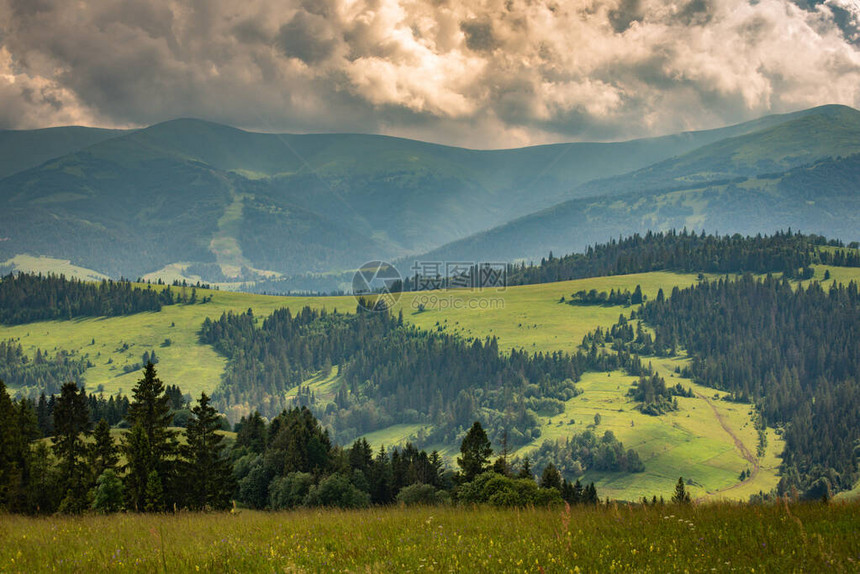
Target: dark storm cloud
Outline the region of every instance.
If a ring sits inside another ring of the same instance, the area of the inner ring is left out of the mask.
[[[324,60],[332,54],[337,44],[337,40],[326,19],[322,16],[299,11],[289,22],[281,27],[277,39],[277,44],[284,54],[289,57],[295,57],[308,64],[313,64]]]
[[[497,45],[493,33],[491,21],[488,20],[484,21],[470,21],[461,23],[461,29],[465,35],[466,46],[472,50],[478,51],[493,50]]]
[[[641,9],[641,0],[621,0],[617,8],[609,10],[608,15],[609,21],[613,29],[617,33],[621,33],[627,30],[632,23],[642,18]]]
[[[717,126],[767,114],[834,102],[860,106],[860,53],[857,46],[858,0],[795,3],[787,0],[692,0],[671,4],[656,0],[489,0],[457,2],[438,0],[153,0],[144,3],[120,0],[0,0],[0,127],[34,127],[74,123],[96,125],[143,125],[181,116],[195,116],[254,129],[293,131],[373,131],[478,147],[494,147],[577,139],[613,139]]]

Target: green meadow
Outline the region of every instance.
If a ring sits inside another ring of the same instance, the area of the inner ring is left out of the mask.
[[[860,558],[860,508],[855,504],[778,504],[767,506],[731,505],[633,507],[615,504],[611,506],[512,510],[452,507],[390,507],[357,511],[305,510],[288,512],[180,513],[173,515],[122,514],[101,516],[35,518],[9,515],[0,522],[0,571],[9,572],[409,572],[533,572],[556,573],[619,572],[856,572]]]
[[[612,431],[627,448],[636,448],[645,463],[647,471],[638,474],[590,473],[584,479],[595,481],[602,496],[632,500],[642,496],[669,495],[679,474],[689,481],[696,498],[745,500],[752,494],[772,489],[778,479],[776,475],[782,445],[780,437],[770,429],[766,454],[759,460],[756,456],[757,434],[750,418],[750,406],[720,400],[721,393],[677,378],[673,369],[684,357],[653,362],[671,385],[680,382],[696,391],[695,398],[679,398],[679,411],[657,417],[642,415],[626,395],[634,379],[622,373],[587,373],[578,386],[585,392],[567,402],[564,414],[542,417],[542,436],[516,453],[522,457],[546,439],[562,438],[593,426],[595,413],[602,417],[594,432]],[[250,308],[260,318],[283,306],[296,310],[306,306],[352,313],[357,302],[351,297],[278,297],[233,292],[198,290],[198,299],[212,295],[210,303],[166,306],[159,312],[120,317],[45,322],[0,327],[0,339],[17,339],[31,355],[38,348],[53,353],[62,348],[85,355],[95,365],[86,372],[85,379],[89,391],[129,392],[141,374],[137,371],[126,372],[124,367],[140,363],[143,352],[156,350],[160,377],[193,396],[212,391],[219,384],[226,360],[198,339],[198,331],[205,317],[216,318],[226,311],[243,312]],[[521,347],[532,352],[575,351],[584,336],[599,326],[608,327],[632,309],[618,306],[580,306],[560,301],[578,290],[634,290],[637,284],[650,299],[662,288],[668,297],[675,285],[682,288],[698,281],[696,274],[652,273],[605,277],[493,290],[404,293],[393,311],[403,313],[405,320],[423,329],[434,329],[466,338],[496,336],[503,351]],[[364,436],[375,446],[401,444],[420,433],[422,425],[395,425]],[[338,390],[337,367],[330,374],[305,381],[320,400],[331,399]],[[830,267],[832,282],[860,279],[860,269]],[[449,445],[434,445],[453,462],[456,449]],[[753,475],[742,483],[738,475],[748,468]],[[823,281],[825,267],[816,268],[816,280]]]

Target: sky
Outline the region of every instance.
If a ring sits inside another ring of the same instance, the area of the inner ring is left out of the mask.
[[[674,2],[643,0],[0,0],[0,129],[29,129],[70,124],[109,127],[140,127],[180,117],[195,117],[257,131],[379,133],[476,148],[514,147],[563,141],[608,141],[710,128],[830,103],[860,107],[860,0],[698,0]]]

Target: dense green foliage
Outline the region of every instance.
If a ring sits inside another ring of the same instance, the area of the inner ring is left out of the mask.
[[[471,481],[478,475],[488,470],[492,449],[491,444],[485,432],[480,423],[476,421],[464,437],[460,447],[461,457],[458,457],[457,462],[463,472],[464,480]]]
[[[37,404],[26,398],[13,401],[0,380],[0,510],[31,513],[79,513],[91,508],[104,513],[122,509],[156,511],[179,507],[197,509],[222,509],[227,507],[234,494],[233,469],[226,452],[223,436],[217,433],[222,427],[222,417],[212,409],[205,394],[191,411],[186,430],[186,444],[180,448],[177,432],[169,428],[176,414],[172,409],[176,404],[149,364],[134,390],[131,403],[123,396],[106,398],[102,395],[89,395],[74,383],[64,383],[60,395],[47,398],[42,394]],[[121,418],[131,427],[117,446],[111,432],[111,425],[104,415]],[[36,440],[45,435],[51,436],[51,441]],[[179,391],[173,386],[173,398]]]
[[[187,426],[185,434],[187,443],[181,447],[181,453],[184,459],[181,464],[184,468],[179,469],[185,491],[183,498],[191,509],[222,509],[227,507],[234,491],[233,469],[225,453],[224,437],[216,431],[221,430],[221,418],[211,405],[208,397],[203,392],[198,402],[191,410],[193,416]]]
[[[656,416],[679,409],[675,396],[693,396],[692,391],[688,389],[684,389],[680,383],[672,387],[667,386],[664,378],[654,373],[649,377],[642,377],[633,385],[627,394],[640,403],[638,408],[644,413]]]
[[[445,467],[441,456],[435,451],[428,453],[408,443],[402,448],[380,449],[375,455],[365,440],[356,440],[348,450],[332,445],[327,433],[306,407],[283,411],[267,428],[258,414],[243,419],[237,427],[235,474],[239,480],[238,501],[253,508],[285,509],[306,506],[332,506],[354,508],[395,503],[412,504],[486,503],[497,506],[544,506],[566,501],[572,504],[598,502],[593,484],[583,489],[578,482],[575,488],[559,476],[557,484],[537,483],[528,470],[515,477],[515,469],[505,466],[498,472],[488,469],[492,448],[480,423],[475,422],[461,444],[460,472],[453,473]]]
[[[705,282],[688,289],[674,290],[671,297],[647,302],[636,315],[654,328],[654,337],[646,334],[629,343],[630,336],[614,339],[613,344],[620,344],[646,354],[670,355],[677,346],[684,346],[692,357],[688,374],[698,382],[730,393],[737,400],[755,402],[766,424],[785,425],[786,446],[783,455],[781,487],[820,490],[852,488],[858,477],[856,444],[860,436],[860,388],[856,377],[860,370],[860,294],[856,283],[832,285],[826,290],[814,281],[806,288],[769,276],[762,281],[746,275],[738,279]],[[613,330],[626,328],[620,322]]]
[[[53,449],[58,461],[60,491],[62,495],[59,510],[69,513],[80,513],[88,507],[87,494],[88,483],[85,477],[86,454],[88,449],[85,439],[90,434],[91,426],[87,399],[85,391],[72,382],[64,384],[53,408],[53,424],[54,428]]]
[[[66,319],[89,316],[116,316],[148,311],[159,311],[163,305],[169,305],[177,302],[171,289],[157,290],[135,286],[126,281],[103,281],[99,283],[86,282],[75,279],[68,279],[62,275],[39,275],[19,273],[7,275],[0,280],[0,323],[19,324],[45,320]]]
[[[576,480],[587,470],[617,472],[642,472],[645,467],[637,452],[632,449],[625,450],[623,444],[608,430],[600,437],[591,429],[582,433],[573,435],[557,441],[544,441],[540,447],[530,455],[536,472],[542,472],[550,465],[554,465],[565,479]]]
[[[49,395],[57,394],[62,384],[69,381],[80,383],[86,370],[92,365],[88,358],[62,350],[57,350],[52,358],[47,351],[37,350],[33,357],[28,357],[24,352],[20,342],[9,340],[0,342],[0,378],[17,388],[26,388],[32,390],[38,390]]]
[[[508,271],[508,285],[542,283],[600,276],[639,273],[662,270],[682,272],[728,273],[745,272],[759,273],[776,272],[796,272],[813,264],[826,264],[860,267],[860,252],[855,249],[821,250],[822,246],[844,247],[840,242],[828,240],[821,236],[779,231],[772,235],[743,236],[739,235],[722,236],[684,231],[649,232],[590,246],[585,252],[542,259],[539,265],[511,265]],[[597,294],[575,294],[573,302],[608,304],[623,304],[631,302],[621,292],[614,297],[598,299]]]

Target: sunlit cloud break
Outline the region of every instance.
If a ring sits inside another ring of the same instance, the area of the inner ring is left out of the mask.
[[[860,4],[855,0],[792,3],[784,0],[697,0],[675,3],[649,0],[563,1],[494,0],[448,2],[444,0],[248,0],[128,1],[0,0],[0,128],[30,128],[69,124],[136,127],[188,115],[256,130],[376,132],[483,148],[578,140],[611,140],[719,126],[777,112],[791,111],[826,103],[860,106]]]

